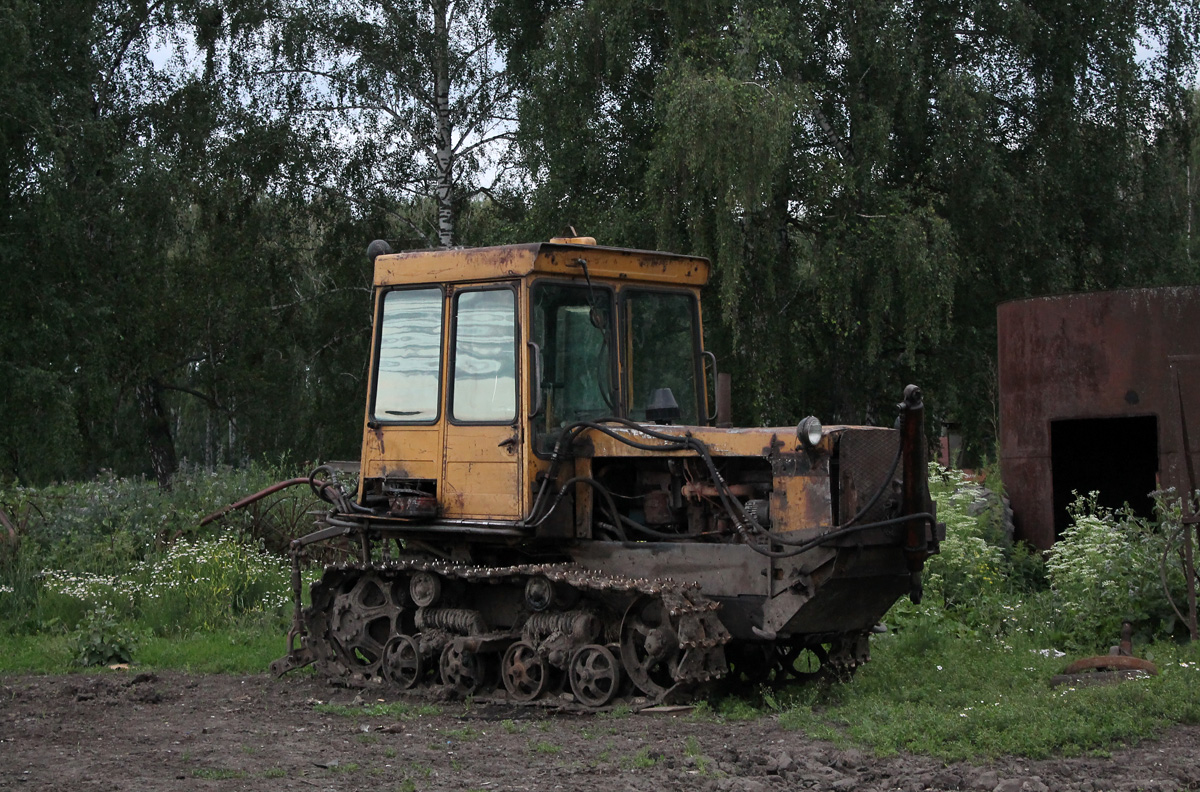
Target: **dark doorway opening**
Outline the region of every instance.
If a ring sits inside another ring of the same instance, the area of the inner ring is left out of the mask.
[[[1056,540],[1070,524],[1068,508],[1074,500],[1073,492],[1084,493],[1099,491],[1098,504],[1116,509],[1128,503],[1137,516],[1153,517],[1153,501],[1149,494],[1156,489],[1159,458],[1157,416],[1111,418],[1061,420],[1051,422],[1051,456]]]

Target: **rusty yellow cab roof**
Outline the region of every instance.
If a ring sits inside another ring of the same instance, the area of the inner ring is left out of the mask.
[[[590,277],[693,286],[705,286],[709,276],[709,262],[705,258],[678,254],[580,244],[530,243],[479,248],[434,249],[382,255],[375,260],[374,282],[376,286],[435,283],[490,281],[542,273],[558,275],[583,276],[583,269],[576,261],[584,259]]]

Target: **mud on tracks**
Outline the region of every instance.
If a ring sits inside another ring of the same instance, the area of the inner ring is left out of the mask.
[[[781,729],[772,717],[732,724],[668,714],[584,715],[490,705],[439,704],[433,715],[351,717],[326,711],[317,704],[375,704],[376,693],[332,688],[316,678],[112,672],[69,676],[0,676],[0,789],[9,790],[385,790],[647,790],[745,790],[975,790],[1001,792],[1200,789],[1200,726],[1178,726],[1158,739],[1114,752],[1113,757],[1032,761],[1010,757],[979,766],[904,755],[880,759]]]

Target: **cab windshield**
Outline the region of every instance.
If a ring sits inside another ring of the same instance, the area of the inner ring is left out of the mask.
[[[679,424],[696,425],[700,423],[698,379],[697,375],[698,345],[697,319],[694,296],[688,293],[627,290],[623,292],[624,337],[627,353],[627,391],[629,395],[629,418],[638,421],[647,421],[646,411],[656,389],[669,388],[680,409]]]
[[[533,420],[535,447],[539,453],[549,453],[563,428],[577,422],[615,416],[647,421],[647,408],[656,390],[669,388],[680,409],[679,424],[695,425],[701,422],[698,318],[694,294],[629,288],[621,292],[620,332],[614,320],[614,293],[609,287],[597,284],[590,286],[539,280],[532,289],[533,353],[539,357],[533,369],[541,368],[540,393],[533,397],[540,408]],[[619,384],[615,356],[617,348],[622,350],[624,388]]]
[[[600,286],[586,286],[542,281],[535,284],[532,293],[533,330],[531,334],[541,365],[541,410],[534,419],[535,448],[544,454],[551,450],[562,428],[576,422],[611,416],[619,413],[614,362],[613,294],[610,289]]]

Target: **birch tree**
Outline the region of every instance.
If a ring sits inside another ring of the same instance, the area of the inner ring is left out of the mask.
[[[332,136],[342,144],[342,172],[329,186],[361,202],[389,207],[404,246],[455,245],[458,215],[465,201],[488,191],[504,168],[512,121],[511,92],[490,25],[491,0],[302,0],[272,28],[275,63],[262,74],[292,106],[286,112],[298,115],[320,114],[326,118]]]

